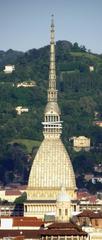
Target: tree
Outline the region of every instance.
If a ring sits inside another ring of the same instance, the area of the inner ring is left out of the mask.
[[[19,204],[23,204],[27,199],[27,195],[25,191],[21,196],[15,199],[14,203]]]
[[[78,52],[80,49],[77,42],[76,41],[73,45],[72,50],[76,52]]]
[[[80,48],[82,52],[86,52],[86,47],[83,45],[81,45]]]

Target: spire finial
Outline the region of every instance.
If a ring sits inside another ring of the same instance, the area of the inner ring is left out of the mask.
[[[54,26],[54,14],[52,14],[51,17],[51,26]]]

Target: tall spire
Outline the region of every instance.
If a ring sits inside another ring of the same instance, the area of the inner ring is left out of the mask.
[[[55,59],[55,42],[54,38],[55,38],[54,21],[54,15],[52,15],[51,18],[51,32],[50,47],[50,61],[49,76],[49,82],[48,97],[48,101],[54,101],[56,102],[57,101],[57,97],[56,82],[56,74]]]
[[[60,119],[60,110],[57,102],[57,98],[56,81],[56,75],[55,58],[55,48],[54,33],[55,35],[54,26],[54,17],[52,14],[51,23],[51,31],[50,48],[50,59],[49,76],[49,80],[48,97],[48,101],[45,109],[44,116],[44,122],[42,123],[44,127],[43,133],[45,138],[49,139],[50,138],[56,139],[60,138],[60,136],[62,132],[62,125]]]

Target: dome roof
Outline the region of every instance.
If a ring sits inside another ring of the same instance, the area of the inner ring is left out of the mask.
[[[70,202],[71,200],[69,196],[66,192],[67,191],[63,190],[58,194],[57,198],[57,202]]]
[[[44,139],[37,153],[33,162],[29,178],[28,187],[33,188],[46,188],[48,189],[53,188],[60,189],[62,185],[66,190],[74,189],[75,190],[76,188],[74,171],[68,154],[61,140],[62,139]]]
[[[48,113],[55,113],[59,115],[61,114],[59,107],[57,103],[58,102],[48,102],[45,108],[44,114],[45,112],[45,114]]]

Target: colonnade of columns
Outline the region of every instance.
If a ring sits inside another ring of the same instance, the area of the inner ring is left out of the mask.
[[[38,216],[39,214],[43,214],[43,215],[50,212],[51,214],[51,212],[55,212],[56,210],[56,206],[51,204],[47,205],[49,204],[35,204],[37,205],[33,204],[25,204],[24,208],[24,212],[28,214],[29,216],[31,212],[31,216],[34,212],[34,216],[37,212]]]

